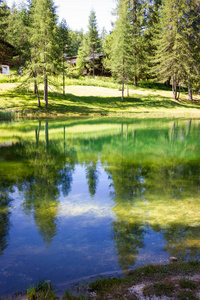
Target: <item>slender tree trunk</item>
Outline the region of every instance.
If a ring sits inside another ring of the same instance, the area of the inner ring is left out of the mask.
[[[65,96],[65,75],[64,62],[64,55],[63,57],[63,96]]]
[[[192,43],[192,39],[191,32],[188,36],[188,56],[189,66],[188,81],[188,99],[189,101],[193,101],[192,90],[192,86],[191,75],[190,77],[192,67],[190,62],[191,56],[190,50],[192,47],[191,41]],[[192,9],[191,2],[191,0],[190,0],[188,4],[190,13],[191,13]]]
[[[38,88],[36,80],[35,81],[35,87],[38,101],[38,107],[41,107],[40,99],[39,95]]]
[[[172,80],[172,84],[173,98],[176,99],[177,99],[177,87],[176,74],[174,74]]]
[[[138,79],[136,75],[134,75],[134,86],[137,86],[138,84]]]
[[[134,48],[135,64],[135,69],[134,82],[134,86],[137,86],[138,84],[138,79],[136,73],[137,65],[136,67],[137,63],[137,0],[133,0],[133,26],[134,42]]]
[[[179,100],[180,94],[180,82],[178,77],[178,88],[177,92],[178,96],[177,95],[177,100]]]
[[[43,59],[44,65],[44,96],[45,106],[47,109],[48,105],[48,82],[46,68],[45,66],[46,62],[46,54],[45,56],[46,48],[46,37],[47,33],[45,29],[45,39],[43,43],[43,47],[44,55]]]
[[[188,76],[188,99],[189,101],[193,101],[192,90],[191,83],[191,79],[189,74]]]
[[[93,48],[93,76],[95,76],[95,69],[94,56],[94,46]]]
[[[165,83],[165,86],[169,87],[170,86],[171,76],[169,76],[169,78],[165,81],[164,85]]]
[[[38,107],[41,107],[40,99],[39,94],[37,83],[36,78],[36,72],[33,72],[33,75],[35,79],[34,82],[34,93],[37,94],[38,103]]]
[[[48,81],[46,71],[46,69],[44,69],[44,99],[46,104],[45,105],[46,109],[48,106]]]
[[[122,95],[121,100],[123,103],[124,99],[124,80],[122,83]]]
[[[124,99],[124,57],[123,59],[123,68],[122,81],[122,95],[121,100],[123,103]]]

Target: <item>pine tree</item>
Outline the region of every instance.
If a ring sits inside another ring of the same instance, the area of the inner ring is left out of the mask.
[[[88,39],[89,55],[92,59],[92,67],[93,77],[95,74],[95,53],[97,53],[100,49],[100,41],[98,33],[97,24],[96,15],[93,9],[90,13],[89,19],[88,30]]]
[[[197,49],[199,49],[199,6],[198,2],[195,0],[190,0],[186,2],[183,0],[164,0],[163,10],[161,16],[161,23],[162,27],[157,39],[157,43],[158,47],[156,51],[155,61],[158,65],[154,68],[154,72],[158,73],[159,77],[165,79],[172,78],[172,87],[174,99],[178,99],[180,92],[180,83],[186,83],[188,87],[188,99],[192,101],[192,84],[194,84],[194,79],[198,73],[199,67],[199,55]]]
[[[83,37],[82,42],[80,46],[78,51],[78,55],[76,64],[76,68],[78,72],[79,75],[82,75],[84,70],[85,70],[87,64],[88,58],[89,49],[88,36],[86,33]]]
[[[195,85],[199,83],[200,77],[200,5],[199,1],[193,0],[188,0],[187,2],[183,1],[182,5],[183,9],[182,22],[182,26],[181,30],[183,43],[182,53],[182,57],[184,70],[184,80],[187,85],[188,89],[188,100],[191,101],[193,100],[192,91]]]
[[[59,24],[58,31],[59,44],[61,55],[61,61],[62,67],[61,67],[63,78],[63,95],[65,95],[65,71],[66,67],[65,66],[65,62],[67,54],[68,40],[68,36],[69,28],[67,24],[65,19],[62,19],[61,23]]]
[[[20,66],[24,66],[26,62],[29,58],[29,44],[28,37],[29,33],[28,29],[29,25],[29,16],[26,5],[22,2],[19,6],[13,5],[10,10],[10,13],[8,19],[8,26],[6,32],[7,36],[6,38],[9,43],[15,47],[15,51],[17,54],[14,59],[15,61],[15,65]]]
[[[59,62],[59,42],[56,33],[57,33],[56,28],[57,17],[54,4],[52,0],[32,0],[32,9],[31,14],[32,24],[30,32],[31,58],[31,63],[34,75],[37,82],[43,81],[44,85],[44,97],[46,109],[48,106],[48,80],[49,75],[57,73],[57,66]],[[43,76],[43,80],[41,80],[41,76]]]
[[[83,35],[83,30],[78,31],[76,30],[74,31],[70,29],[68,33],[68,42],[67,53],[68,57],[72,56],[76,56],[78,53],[79,48],[81,45],[83,39],[84,33]]]
[[[112,46],[114,41],[113,40],[114,36],[113,38],[113,32],[109,34],[107,34],[103,44],[103,56],[104,54],[103,61],[103,67],[106,71],[110,71],[111,69],[111,64],[112,50]]]
[[[142,70],[143,76],[141,76],[145,79],[148,79],[154,77],[154,75],[151,71],[151,69],[154,65],[154,63],[152,59],[157,48],[155,42],[155,37],[160,30],[160,10],[162,5],[161,0],[149,0],[145,2],[144,7],[144,14],[145,16],[143,20],[144,20],[144,37],[143,50],[144,48],[143,54],[144,52],[143,59],[143,66]]]
[[[134,81],[134,85],[137,86],[138,80],[138,79],[141,75],[142,72],[143,74],[143,66],[145,62],[145,47],[144,26],[145,15],[144,8],[144,0],[129,0],[128,2],[128,6],[127,8],[129,12],[128,16],[131,29],[132,33],[132,50],[134,55],[133,68]]]
[[[118,17],[115,28],[112,35],[112,39],[113,43],[112,42],[111,57],[111,68],[113,76],[118,80],[118,82],[122,83],[122,102],[124,99],[124,86],[125,82],[129,83],[128,82],[132,75],[133,74],[134,54],[132,47],[132,30],[130,24],[130,19],[129,0],[120,0],[118,4]]]
[[[6,38],[7,34],[6,36],[8,25],[8,17],[10,13],[9,7],[7,6],[6,2],[5,2],[2,0],[0,0],[0,40],[2,41],[6,41]]]

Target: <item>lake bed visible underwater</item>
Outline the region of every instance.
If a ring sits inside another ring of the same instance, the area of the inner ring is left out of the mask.
[[[41,280],[51,280],[54,285],[59,285],[97,274],[126,270],[150,263],[168,263],[171,256],[175,256],[180,260],[199,259],[200,241],[200,120],[184,119],[135,119],[83,119],[19,121],[0,122],[0,295],[6,294],[25,289]]]

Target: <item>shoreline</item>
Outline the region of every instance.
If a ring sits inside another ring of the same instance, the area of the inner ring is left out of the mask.
[[[183,262],[173,261],[163,265],[148,265],[130,270],[123,274],[123,271],[107,272],[82,278],[57,284],[52,283],[48,280],[37,286],[32,286],[26,291],[18,291],[10,295],[5,296],[9,298],[1,298],[3,295],[0,294],[0,299],[19,299],[23,300],[46,299],[69,300],[92,299],[96,300],[105,299],[133,299],[137,300],[154,299],[161,299],[165,300],[174,299],[199,299],[200,295],[200,260]],[[188,298],[183,298],[184,294]]]

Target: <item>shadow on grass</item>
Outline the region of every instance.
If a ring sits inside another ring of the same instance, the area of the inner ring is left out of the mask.
[[[200,106],[187,102],[182,103],[171,99],[170,98],[157,95],[150,95],[135,97],[129,97],[124,99],[123,103],[120,97],[110,97],[88,96],[78,96],[71,94],[64,95],[54,92],[49,92],[49,102],[48,107],[46,110],[42,92],[40,94],[42,107],[38,108],[37,97],[33,93],[22,90],[18,90],[16,91],[8,91],[7,93],[0,95],[0,101],[2,104],[4,99],[3,109],[11,109],[22,112],[27,111],[41,113],[50,113],[61,114],[70,113],[87,115],[88,114],[98,114],[119,113],[138,113],[148,111],[163,110],[182,109],[189,109],[194,108],[199,110]]]
[[[163,83],[148,81],[141,81],[138,83],[138,87],[147,89],[160,90],[168,91],[172,91],[172,87],[171,85],[167,86]]]

